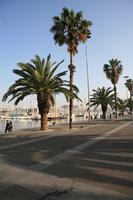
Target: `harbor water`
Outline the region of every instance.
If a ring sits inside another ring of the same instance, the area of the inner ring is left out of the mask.
[[[35,128],[39,128],[40,126],[40,122],[41,124],[40,120],[27,120],[29,119],[24,120],[20,119],[22,120],[18,119],[13,119],[11,120],[13,124],[13,129],[16,130],[26,129]],[[4,119],[0,119],[0,132],[3,132],[5,130],[6,120]],[[62,119],[56,120],[56,124],[70,123],[69,122],[68,117],[67,119]],[[73,120],[73,122],[83,121],[84,119],[84,117],[75,117]],[[51,121],[48,121],[48,125],[53,125],[53,120],[49,120]]]

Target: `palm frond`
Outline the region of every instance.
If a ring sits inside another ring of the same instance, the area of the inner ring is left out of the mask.
[[[20,77],[20,78],[16,80],[14,84],[12,84],[4,95],[2,99],[2,101],[6,101],[9,97],[9,102],[13,100],[15,100],[15,104],[17,104],[21,101],[27,96],[33,94],[37,95],[37,99],[39,108],[39,112],[43,111],[45,107],[48,112],[49,108],[49,105],[48,100],[49,98],[53,106],[54,103],[54,94],[63,93],[67,100],[71,98],[75,99],[80,100],[80,99],[77,94],[79,90],[78,89],[75,85],[72,86],[73,88],[74,93],[72,94],[69,89],[70,85],[69,81],[63,79],[67,72],[68,71],[64,71],[57,73],[56,72],[58,68],[63,62],[63,60],[60,62],[56,64],[56,62],[51,63],[51,57],[49,54],[48,56],[45,63],[45,59],[41,60],[39,56],[37,54],[34,59],[31,60],[32,64],[30,63],[19,63],[18,66],[21,69],[15,69],[12,71]]]
[[[88,21],[83,18],[83,13],[80,11],[77,13],[74,12],[74,10],[69,10],[68,8],[64,7],[61,13],[61,16],[57,16],[53,17],[53,23],[54,23],[50,30],[54,35],[54,40],[56,45],[57,44],[60,46],[64,45],[65,43],[67,46],[68,53],[72,51],[73,56],[74,55],[79,52],[77,48],[80,42],[84,42],[83,43],[87,40],[86,39],[91,37],[91,32],[89,29],[92,24],[91,21]]]

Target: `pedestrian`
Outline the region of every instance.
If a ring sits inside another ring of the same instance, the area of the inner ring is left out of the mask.
[[[9,123],[8,129],[9,133],[12,132],[13,132],[13,125],[11,120]]]
[[[10,126],[8,119],[6,122],[5,133],[8,131],[9,131],[9,124]]]
[[[53,124],[53,126],[57,123],[54,121]]]

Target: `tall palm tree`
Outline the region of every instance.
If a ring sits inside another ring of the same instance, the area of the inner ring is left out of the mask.
[[[109,64],[105,64],[104,67],[104,71],[106,75],[107,78],[110,79],[114,87],[115,103],[115,107],[116,117],[117,119],[117,90],[116,85],[118,82],[119,78],[122,73],[123,69],[123,67],[121,63],[122,62],[116,59],[111,59],[110,61],[109,59]]]
[[[118,108],[121,112],[122,116],[124,116],[124,112],[127,106],[127,100],[125,100],[118,98],[117,101],[117,106]]]
[[[133,80],[131,79],[127,79],[125,85],[128,89],[130,93],[130,111],[132,115],[132,100],[133,86]]]
[[[114,94],[112,93],[113,91],[110,87],[106,89],[103,87],[101,88],[96,89],[98,90],[93,90],[93,95],[90,96],[92,96],[91,99],[91,106],[95,106],[95,110],[100,104],[103,114],[103,119],[106,119],[106,114],[108,106],[110,106],[112,109],[114,106],[114,100],[113,102],[114,96],[113,98]]]
[[[72,88],[73,83],[75,67],[73,63],[73,57],[78,51],[77,47],[81,42],[85,43],[86,39],[91,37],[91,33],[89,29],[89,28],[92,24],[91,21],[88,21],[83,18],[83,14],[81,11],[77,13],[76,13],[72,10],[67,9],[69,8],[64,7],[61,13],[61,16],[54,16],[53,19],[54,24],[51,28],[50,30],[54,35],[55,44],[57,44],[60,46],[64,45],[65,43],[67,46],[67,51],[69,52],[70,56],[70,64],[68,67],[70,71],[70,90],[72,94],[73,92],[73,86]],[[72,120],[73,102],[73,98],[70,98],[69,115],[70,115],[69,120],[69,127],[71,130],[72,126]]]
[[[48,129],[48,125],[47,116],[49,112],[50,106],[50,102],[53,106],[55,101],[54,99],[54,95],[59,93],[63,93],[68,101],[69,97],[79,99],[77,95],[78,89],[76,86],[72,86],[74,91],[73,96],[69,90],[70,84],[68,81],[61,79],[66,75],[67,71],[64,71],[57,74],[55,74],[57,69],[59,66],[63,61],[63,59],[60,63],[56,64],[56,62],[52,63],[51,63],[50,59],[51,57],[50,55],[48,56],[46,62],[43,58],[42,61],[38,55],[34,56],[36,58],[31,60],[31,63],[18,63],[18,67],[21,69],[15,69],[12,71],[20,77],[14,84],[10,86],[8,90],[3,97],[2,101],[6,101],[9,96],[10,96],[10,98],[9,102],[13,100],[14,98],[15,102],[15,106],[16,105],[26,97],[26,96],[35,94],[37,97],[37,101],[38,105],[39,113],[41,116],[41,130],[46,130]]]

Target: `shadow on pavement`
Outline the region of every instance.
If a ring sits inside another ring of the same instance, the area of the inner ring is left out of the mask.
[[[125,139],[125,134],[119,134],[119,137],[111,139],[112,138],[102,140],[97,143],[78,153],[71,156],[66,160],[63,160],[56,164],[44,170],[44,174],[45,173],[56,176],[58,178],[69,178],[80,183],[84,182],[92,184],[92,185],[112,190],[121,192],[133,196],[133,143],[133,139],[132,135],[129,135],[130,139]],[[39,160],[44,160],[56,154],[60,153],[62,147],[62,152],[72,148],[74,143],[77,145],[86,141],[94,137],[94,135],[85,135],[79,134],[81,135],[77,135],[63,136],[64,135],[57,136],[53,136],[51,141],[46,139],[45,146],[39,145],[45,141],[40,141],[38,145],[28,144],[28,150],[25,146],[20,146],[17,150],[13,148],[1,151],[1,158],[5,160],[11,162],[10,165],[15,165],[15,163],[22,165],[25,163],[25,167],[29,167],[32,165],[39,163]],[[105,194],[97,195],[92,193],[87,196],[92,200],[95,199],[101,200],[106,199],[110,200],[115,199],[122,200],[122,197],[114,197],[110,195],[108,198]],[[52,197],[44,195],[43,200],[52,198]],[[24,140],[29,139],[29,136],[25,136]],[[70,195],[75,195],[73,190]],[[57,195],[58,191],[52,194]],[[19,155],[22,150],[23,154]],[[68,195],[67,191],[64,195]],[[56,146],[54,144],[56,140]],[[67,138],[67,144],[66,141],[66,136]],[[79,191],[79,196],[81,195]]]

